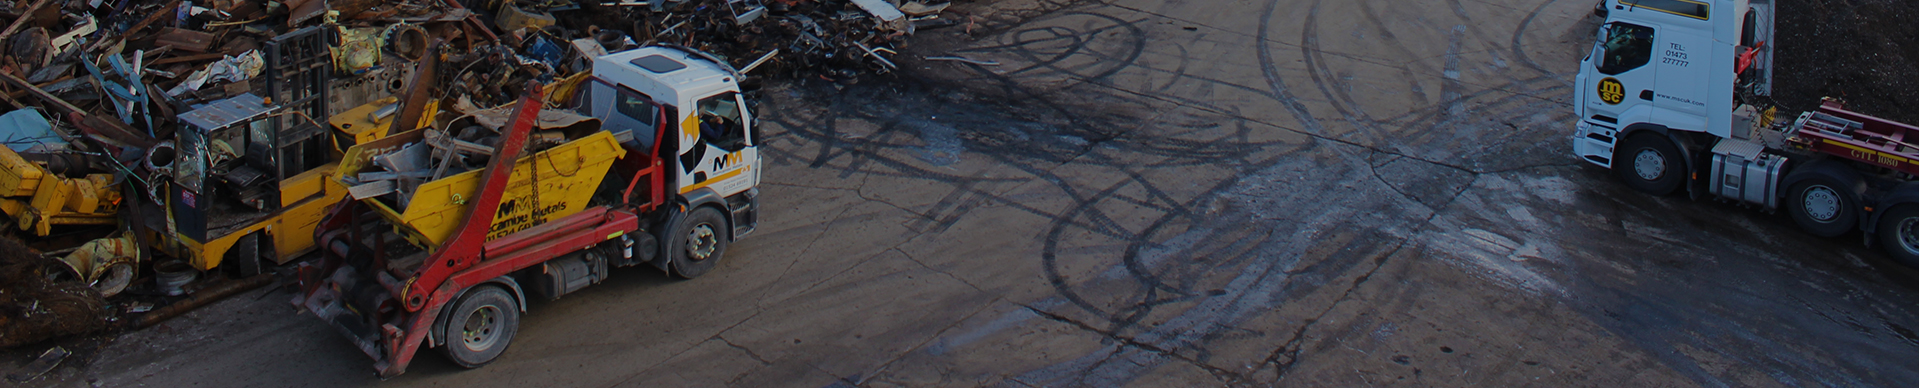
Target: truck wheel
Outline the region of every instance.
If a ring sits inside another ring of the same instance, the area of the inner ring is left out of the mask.
[[[1908,267],[1919,268],[1919,205],[1906,205],[1893,208],[1880,218],[1877,229],[1878,237],[1882,244],[1884,250],[1895,260]]]
[[[1645,193],[1656,196],[1664,196],[1672,193],[1680,187],[1686,175],[1685,164],[1679,151],[1668,139],[1656,133],[1646,132],[1631,136],[1617,149],[1612,168],[1628,186]]]
[[[1786,199],[1790,215],[1805,232],[1822,237],[1834,237],[1851,231],[1856,224],[1858,215],[1857,204],[1842,188],[1847,186],[1836,183],[1833,179],[1822,176],[1814,176],[1792,186]]]
[[[459,300],[443,327],[449,341],[439,349],[451,360],[464,368],[478,368],[495,360],[507,347],[517,331],[519,309],[512,295],[498,286],[483,286],[473,290]]]
[[[722,257],[729,242],[728,239],[725,220],[719,212],[709,207],[699,207],[688,215],[670,238],[670,248],[672,272],[675,276],[685,279],[696,278],[714,269]]]
[[[225,254],[220,265],[229,268],[231,272],[241,278],[248,278],[262,273],[264,267],[260,255],[260,233],[251,233],[238,239],[235,243]]]

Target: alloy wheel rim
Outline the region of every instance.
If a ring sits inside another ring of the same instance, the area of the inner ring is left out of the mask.
[[[1840,201],[1838,193],[1827,186],[1819,185],[1808,189],[1802,200],[1803,206],[1808,216],[1819,222],[1833,222],[1839,214]]]
[[[1910,254],[1919,255],[1919,217],[1909,217],[1901,220],[1897,229],[1899,241],[1902,248]]]
[[[1634,160],[1634,171],[1641,179],[1649,181],[1657,180],[1663,177],[1665,172],[1665,157],[1654,149],[1644,149],[1635,155]]]

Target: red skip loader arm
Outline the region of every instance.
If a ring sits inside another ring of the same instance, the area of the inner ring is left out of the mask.
[[[453,274],[471,267],[481,261],[485,236],[510,180],[510,174],[525,145],[543,102],[544,91],[538,84],[530,84],[497,148],[482,177],[479,194],[474,198],[468,216],[452,236],[442,244],[440,249],[423,262],[414,276],[409,279],[400,298],[407,311],[411,313],[408,326],[404,331],[390,323],[382,325],[380,335],[389,354],[386,365],[377,366],[383,378],[403,374],[412,357],[420,348],[439,310],[464,287],[447,281]]]
[[[415,276],[409,280],[402,299],[407,311],[417,313],[426,307],[427,298],[452,274],[468,268],[480,261],[487,232],[504,195],[515,163],[522,152],[542,106],[544,91],[538,84],[531,84],[521,99],[511,122],[496,148],[496,153],[489,162],[480,184],[480,192],[471,201],[469,213],[458,229],[441,245],[439,250],[424,261]]]
[[[487,168],[467,218],[439,250],[427,259],[407,283],[402,298],[408,312],[406,329],[387,324],[381,327],[388,363],[379,367],[382,376],[396,376],[404,371],[425,340],[441,310],[468,287],[486,282],[559,256],[585,248],[639,229],[641,217],[631,208],[594,207],[491,241],[485,241],[487,231],[502,199],[512,170],[534,124],[542,102],[540,88],[530,87]],[[634,177],[649,176],[658,192],[659,170],[657,158],[651,158],[653,166],[642,170]]]

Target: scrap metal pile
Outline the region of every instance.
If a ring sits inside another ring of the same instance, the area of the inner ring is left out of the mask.
[[[944,0],[801,0],[683,0],[611,0],[578,5],[586,14],[552,11],[566,31],[586,34],[561,38],[593,38],[602,43],[623,42],[630,44],[671,43],[710,52],[745,70],[770,59],[766,64],[776,69],[766,73],[796,76],[819,75],[844,81],[868,73],[882,73],[898,69],[890,58],[908,43],[906,39],[917,30],[963,25],[967,20],[941,15],[950,4]]]
[[[106,325],[74,325],[70,322],[110,320],[108,312],[146,311],[197,289],[218,288],[215,266],[257,286],[271,268],[312,250],[311,236],[282,238],[266,234],[285,217],[314,213],[341,197],[311,175],[330,172],[348,147],[415,128],[431,129],[345,180],[355,197],[386,196],[402,209],[412,187],[485,164],[498,124],[485,119],[517,98],[527,84],[580,85],[597,55],[653,44],[685,45],[711,54],[754,77],[818,77],[845,82],[898,69],[892,59],[916,30],[966,24],[943,14],[947,0],[255,0],[0,0],[0,141],[0,230],[29,244],[0,244],[0,256],[40,257],[62,281],[9,282],[9,286],[69,290],[77,283],[109,297],[119,293],[147,299],[100,306],[57,319],[85,331]],[[27,298],[0,298],[0,332],[41,334],[6,339],[8,345],[77,332],[8,327],[46,319]]]

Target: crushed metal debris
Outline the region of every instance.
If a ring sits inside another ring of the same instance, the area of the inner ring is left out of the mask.
[[[596,57],[649,45],[675,45],[700,50],[741,71],[749,88],[765,78],[822,78],[843,83],[900,69],[895,59],[916,30],[961,25],[944,15],[948,1],[847,0],[14,0],[0,3],[0,110],[9,124],[0,129],[0,226],[29,243],[0,242],[4,290],[0,295],[0,348],[106,329],[119,313],[149,314],[223,279],[251,279],[310,250],[311,236],[283,240],[264,227],[292,214],[317,214],[295,196],[381,198],[400,210],[420,184],[485,166],[510,107],[530,81],[566,88],[583,84]],[[422,128],[425,135],[380,154],[337,192],[312,175],[329,173],[347,147]],[[529,154],[569,140],[568,124],[585,118],[544,117]],[[554,92],[547,102],[560,105],[572,95]],[[64,273],[64,281],[45,281],[48,271]],[[981,64],[965,58],[935,58]]]

